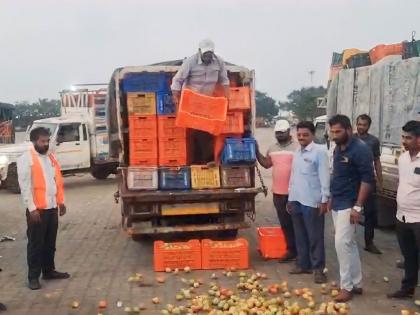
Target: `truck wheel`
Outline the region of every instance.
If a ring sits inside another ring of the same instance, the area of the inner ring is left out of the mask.
[[[107,167],[101,168],[102,167],[93,166],[91,170],[91,174],[95,179],[100,180],[105,180],[109,176],[111,172],[110,171]]]
[[[5,186],[7,190],[13,193],[18,194],[20,193],[20,189],[18,181],[17,167],[16,163],[13,163],[9,165],[8,170],[7,177],[5,182]]]
[[[219,231],[218,233],[218,237],[225,239],[232,239],[236,238],[238,233],[238,229],[230,229],[228,230]]]

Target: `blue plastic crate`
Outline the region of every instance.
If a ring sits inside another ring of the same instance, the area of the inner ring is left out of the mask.
[[[186,190],[191,189],[191,172],[189,167],[185,167],[173,168],[167,167],[169,168],[159,168],[159,190]]]
[[[152,73],[142,72],[144,73],[129,73],[125,75],[122,81],[122,91],[127,93],[128,92],[166,92],[170,91],[169,83],[170,77],[167,73],[160,72]]]
[[[160,92],[158,93],[157,94],[157,111],[158,115],[167,115],[174,114],[175,112],[175,105],[172,98],[172,94],[168,92]]]
[[[225,144],[224,149],[222,155],[222,164],[226,165],[239,164],[250,164],[255,163],[256,159],[256,142],[254,138],[225,138]]]

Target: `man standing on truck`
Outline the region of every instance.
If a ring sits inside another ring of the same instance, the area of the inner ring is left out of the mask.
[[[397,194],[397,219],[396,228],[399,245],[404,258],[404,277],[401,284],[401,288],[395,292],[388,295],[389,298],[408,298],[413,297],[415,289],[418,283],[418,277],[420,246],[420,121],[408,121],[402,129],[402,143],[406,151],[400,155],[398,162],[399,176],[399,182]]]
[[[173,96],[173,100],[177,107],[179,103],[182,89],[187,88],[204,95],[213,96],[215,89],[217,83],[222,84],[225,98],[229,98],[229,80],[225,63],[222,59],[214,53],[215,47],[214,43],[208,39],[200,41],[198,52],[192,56],[184,60],[182,66],[173,78],[171,88]],[[206,132],[198,130],[194,130],[191,135],[193,146],[193,163],[205,163],[214,161],[214,137]]]
[[[349,118],[343,115],[336,115],[329,120],[331,138],[337,145],[334,151],[333,158],[333,169],[330,186],[331,195],[330,204],[335,230],[335,246],[339,263],[340,279],[340,290],[339,294],[334,300],[338,302],[346,302],[350,300],[353,294],[362,294],[362,277],[361,264],[356,239],[356,227],[360,219],[361,212],[370,192],[372,183],[374,181],[373,160],[372,154],[369,148],[360,140],[353,136],[352,127]]]
[[[63,279],[68,279],[70,274],[56,271],[55,266],[54,259],[56,247],[56,240],[58,225],[58,215],[63,216],[66,212],[66,208],[64,204],[64,196],[63,181],[60,166],[55,157],[52,153],[48,153],[49,148],[50,134],[49,130],[43,127],[39,127],[33,129],[30,133],[30,140],[33,144],[17,161],[18,179],[24,204],[26,208],[28,245],[27,250],[28,276],[28,287],[33,290],[37,290],[41,288],[39,281],[40,274],[42,272],[44,280]]]
[[[276,211],[287,242],[287,253],[279,259],[279,262],[287,262],[295,260],[297,255],[294,230],[291,217],[286,208],[288,202],[289,186],[289,182],[294,152],[299,148],[299,144],[293,138],[290,133],[290,123],[286,120],[278,120],[275,125],[275,137],[277,141],[269,147],[266,156],[262,155],[257,147],[257,157],[258,161],[263,167],[267,169],[272,167],[272,184],[273,200]]]
[[[357,126],[357,132],[353,135],[363,141],[370,149],[373,155],[375,172],[379,187],[378,188],[381,192],[383,183],[382,174],[382,167],[380,159],[380,143],[378,138],[368,133],[372,122],[371,117],[365,114],[359,115],[356,122]],[[377,214],[375,202],[376,182],[373,180],[371,191],[367,200],[366,201],[364,209],[364,218],[365,216],[364,225],[365,231],[364,235],[365,239],[365,250],[374,254],[383,254],[376,246],[373,241],[374,235],[374,230],[377,224]]]
[[[288,208],[291,214],[296,239],[297,251],[297,263],[295,268],[290,271],[290,274],[299,274],[314,273],[314,279],[315,283],[325,283],[327,279],[324,273],[325,263],[324,230],[324,215],[327,211],[327,204],[329,199],[330,189],[330,177],[328,155],[326,149],[322,146],[313,142],[315,133],[315,127],[312,122],[305,121],[297,123],[297,137],[301,148],[294,153],[289,188],[289,199]]]

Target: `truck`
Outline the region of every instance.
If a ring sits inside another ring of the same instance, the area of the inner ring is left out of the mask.
[[[230,189],[226,188],[193,190],[139,190],[128,184],[129,178],[134,176],[138,170],[138,166],[130,164],[129,156],[130,152],[129,140],[130,136],[130,129],[128,124],[127,93],[120,88],[129,75],[147,73],[147,74],[162,73],[168,76],[169,82],[180,68],[183,60],[178,60],[146,66],[126,67],[115,70],[109,83],[108,108],[110,148],[110,156],[119,159],[118,190],[115,195],[116,201],[121,204],[121,224],[123,229],[135,239],[145,235],[154,236],[193,232],[210,232],[225,237],[234,237],[239,230],[250,226],[248,220],[255,217],[255,198],[257,194],[265,190],[264,186],[256,188],[256,170],[254,165],[250,167],[251,187]],[[247,68],[226,63],[229,78],[235,77],[241,85],[249,87],[251,92],[251,111],[246,123],[245,129],[249,136],[254,135],[256,118],[255,105],[254,71]]]
[[[76,87],[71,90],[64,90],[60,93],[61,97],[61,116],[35,120],[26,133],[26,139],[23,143],[0,146],[0,182],[3,187],[14,193],[20,193],[18,181],[16,160],[19,156],[32,145],[29,139],[29,134],[34,128],[41,127],[48,128],[51,134],[50,148],[56,155],[62,169],[63,175],[70,175],[78,173],[90,172],[93,177],[100,180],[106,179],[111,174],[117,172],[118,160],[109,157],[109,146],[105,104],[107,92],[106,88],[95,89],[81,88]]]
[[[402,126],[409,120],[420,120],[420,57],[404,59],[399,56],[389,56],[372,65],[356,68],[340,70],[329,84],[327,99],[327,117],[331,117],[336,114],[348,115],[354,127],[359,114],[369,114],[372,119],[372,124],[369,132],[379,138],[381,145],[381,160],[383,171],[383,190],[376,193],[376,200],[378,211],[378,226],[385,227],[390,227],[395,224],[396,202],[396,197],[398,185],[398,159],[402,151],[401,142]],[[317,119],[326,121],[326,116]],[[322,134],[321,130],[317,133]]]

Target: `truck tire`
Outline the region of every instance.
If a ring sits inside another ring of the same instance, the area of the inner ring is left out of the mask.
[[[16,194],[20,194],[20,188],[18,180],[17,166],[16,163],[9,164],[7,176],[5,183],[5,188],[9,191]]]
[[[108,178],[108,177],[111,173],[110,169],[106,167],[93,166],[91,169],[91,172],[90,172],[93,177],[98,180],[104,180]]]

